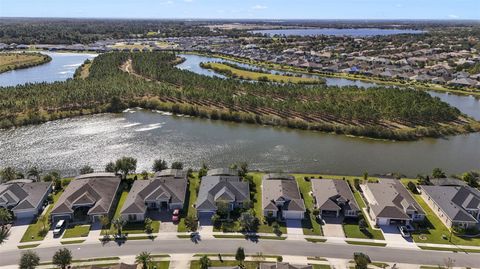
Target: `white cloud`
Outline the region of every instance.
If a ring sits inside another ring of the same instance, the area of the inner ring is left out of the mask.
[[[452,14],[448,15],[448,17],[452,19],[456,19],[460,17],[459,16]]]
[[[267,9],[267,6],[258,4],[254,6],[251,8],[255,10],[260,10]]]

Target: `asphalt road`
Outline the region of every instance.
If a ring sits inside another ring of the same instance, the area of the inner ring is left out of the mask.
[[[302,241],[262,240],[255,242],[245,240],[225,239],[216,239],[202,240],[196,244],[187,239],[176,239],[178,240],[130,241],[120,246],[114,242],[110,242],[104,245],[96,244],[64,245],[72,251],[74,259],[116,256],[135,255],[142,251],[148,251],[154,254],[161,253],[234,253],[239,246],[244,247],[247,253],[253,254],[259,252],[266,254],[310,256],[315,256],[335,258],[344,258],[348,259],[353,257],[353,252],[363,252],[369,255],[375,261],[432,265],[444,265],[447,258],[454,259],[454,266],[471,267],[478,267],[480,263],[480,253],[457,253],[408,249],[399,249],[391,248],[335,244],[327,243],[313,243]],[[22,250],[0,251],[0,266],[17,264]],[[34,249],[43,261],[49,261],[58,247],[50,247]]]

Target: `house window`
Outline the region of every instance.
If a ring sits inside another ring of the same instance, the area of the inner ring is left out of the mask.
[[[136,221],[137,219],[137,215],[133,214],[135,215],[129,215],[129,220],[132,221]]]

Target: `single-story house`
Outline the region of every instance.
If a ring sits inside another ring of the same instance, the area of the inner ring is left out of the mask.
[[[51,217],[53,222],[62,219],[74,221],[83,221],[88,220],[94,222],[99,220],[101,216],[108,215],[115,209],[114,202],[116,199],[121,180],[120,176],[110,173],[92,173],[79,176],[72,180],[58,200],[55,204],[51,212]]]
[[[11,210],[14,216],[18,219],[29,218],[33,218],[42,212],[44,203],[52,189],[52,182],[33,182],[30,180],[15,180],[4,183],[0,185],[0,207]]]
[[[363,193],[367,201],[367,208],[370,218],[378,225],[393,225],[400,224],[402,225],[411,223],[413,221],[420,221],[425,218],[425,214],[422,208],[414,199],[407,190],[398,180],[390,179],[381,179],[379,183],[368,183],[362,186]]]
[[[446,226],[450,228],[455,227],[467,228],[476,226],[479,227],[480,223],[480,191],[474,188],[467,186],[431,186],[421,185],[420,188],[422,197],[429,206]]]
[[[239,208],[244,206],[244,204],[250,202],[250,192],[249,183],[241,180],[239,176],[235,175],[208,175],[203,177],[202,177],[198,195],[197,197],[196,206],[197,213],[199,217],[210,217],[216,213],[218,203],[227,203],[230,209]],[[223,174],[226,170],[220,173]]]
[[[262,207],[264,216],[269,217],[280,217],[284,219],[303,219],[306,209],[299,190],[298,184],[294,177],[290,175],[272,174],[265,174],[262,179]]]
[[[277,262],[275,263],[261,263],[259,267],[259,269],[311,269],[314,267],[311,265],[294,265],[284,262]]]
[[[321,217],[339,217],[342,215],[346,217],[358,217],[360,209],[348,184],[345,180],[323,179],[312,179],[312,192],[316,208],[318,209]]]
[[[121,209],[121,216],[124,220],[133,221],[144,221],[148,210],[159,210],[157,211],[167,210],[182,209],[184,205],[188,183],[186,172],[182,170],[172,169],[167,170],[156,173],[153,179],[145,180],[136,180],[133,185]]]

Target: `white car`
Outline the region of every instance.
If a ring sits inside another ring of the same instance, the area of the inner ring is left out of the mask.
[[[401,234],[404,238],[409,238],[411,236],[409,232],[408,231],[407,227],[403,226],[401,226],[400,225],[399,230]]]
[[[65,220],[59,220],[56,224],[53,231],[54,236],[58,236],[61,235],[62,232],[65,225]]]

